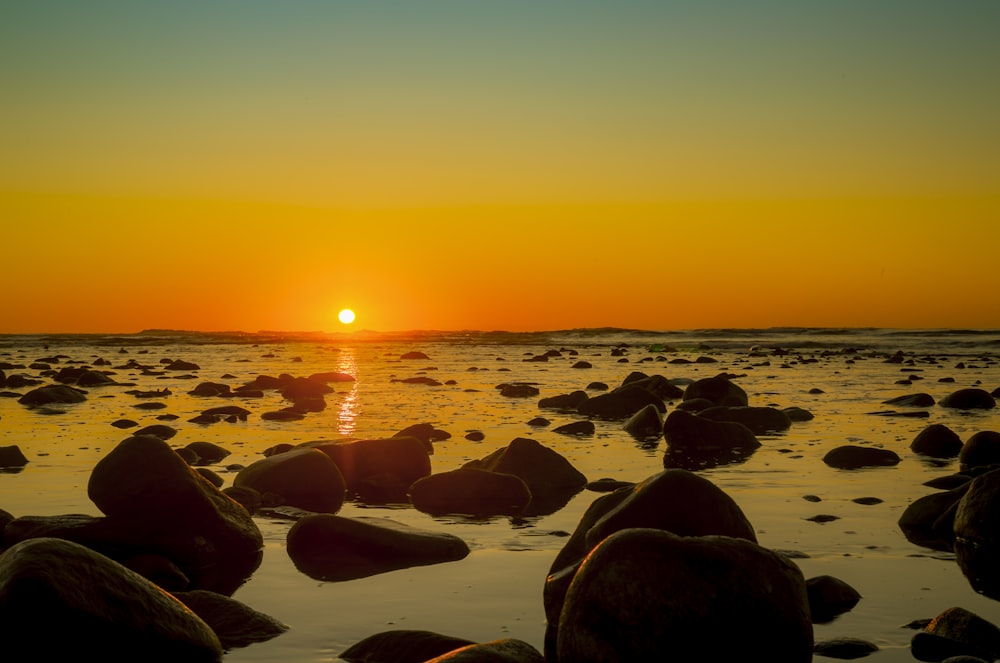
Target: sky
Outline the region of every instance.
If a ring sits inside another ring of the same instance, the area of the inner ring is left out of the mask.
[[[37,0],[0,3],[0,333],[131,332],[154,328],[218,331],[347,331],[336,312],[349,307],[358,315],[351,329],[522,330],[617,327],[653,330],[772,326],[1000,329],[996,268],[1000,222],[1000,4],[991,0],[692,1],[440,0],[212,0]]]

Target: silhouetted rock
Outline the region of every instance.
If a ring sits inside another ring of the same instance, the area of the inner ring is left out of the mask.
[[[914,635],[911,641],[911,652],[916,659],[924,661],[944,661],[959,657],[973,657],[980,660],[993,661],[1000,658],[1000,629],[994,624],[963,608],[953,606],[932,619],[922,631]]]
[[[177,434],[177,430],[172,427],[162,424],[155,424],[153,425],[147,426],[133,432],[132,436],[151,436],[166,441],[172,438]]]
[[[813,634],[804,580],[800,570],[786,558],[745,539],[720,536],[682,537],[662,530],[642,528],[621,530],[598,543],[581,565],[570,585],[559,617],[555,659],[559,661],[746,660],[769,660],[807,663],[812,660]]]
[[[73,404],[86,401],[86,391],[66,385],[48,385],[31,390],[18,399],[19,403],[28,407],[37,407],[55,403]]]
[[[194,454],[195,458],[194,462],[190,462],[191,465],[206,465],[219,463],[231,454],[230,451],[216,444],[205,441],[196,441],[184,446],[186,450]]]
[[[189,391],[189,395],[205,397],[227,397],[232,396],[231,388],[228,384],[211,382],[202,382],[196,386],[193,390]]]
[[[259,612],[240,602],[217,593],[202,590],[174,592],[174,596],[206,623],[215,633],[225,651],[272,639],[288,630],[288,627],[272,617]]]
[[[969,437],[961,449],[958,455],[960,466],[964,469],[983,467],[1000,463],[1000,432],[992,431],[978,431]]]
[[[452,651],[433,659],[433,663],[545,663],[544,657],[530,644],[520,640],[508,638],[469,645]]]
[[[425,353],[418,351],[409,351],[400,356],[400,359],[408,360],[421,359],[425,360],[430,358]]]
[[[564,435],[586,437],[592,436],[596,433],[596,428],[593,422],[588,420],[577,421],[564,424],[553,429],[552,432]]]
[[[855,659],[864,657],[879,650],[878,645],[870,641],[851,637],[840,637],[816,642],[813,649],[814,653],[822,657],[837,659]]]
[[[331,458],[340,470],[349,492],[358,495],[365,501],[380,502],[405,502],[408,488],[416,481],[431,474],[431,462],[428,453],[429,442],[410,436],[396,436],[389,438],[341,441],[324,441],[310,442],[303,445],[318,449]]]
[[[432,443],[446,440],[452,438],[449,432],[436,428],[433,424],[427,423],[418,423],[409,426],[395,433],[392,437],[414,437],[424,442],[429,452],[433,453]]]
[[[670,382],[668,379],[661,375],[647,375],[637,371],[632,373],[623,380],[621,387],[639,387],[644,389],[664,400],[673,400],[683,398],[684,390]]]
[[[830,450],[823,458],[824,463],[832,467],[840,469],[857,469],[867,467],[894,466],[900,462],[900,456],[891,450],[857,445],[843,445]]]
[[[657,440],[662,436],[663,430],[663,420],[661,416],[660,411],[655,405],[650,404],[644,407],[633,415],[623,424],[622,428],[634,438],[641,441]]]
[[[910,394],[897,397],[883,401],[883,404],[896,406],[917,407],[929,407],[935,405],[935,400],[930,394],[924,393],[918,393],[914,394]]]
[[[591,397],[583,390],[577,390],[570,393],[548,397],[540,399],[537,406],[542,409],[551,409],[567,411],[575,411]]]
[[[18,543],[0,555],[0,623],[6,635],[4,642],[4,660],[20,661],[95,660],[128,663],[139,660],[167,663],[182,661],[214,663],[221,660],[223,651],[219,640],[210,627],[174,597],[117,563],[76,543],[52,538],[36,538]]]
[[[287,533],[287,549],[289,556],[300,571],[315,579],[327,581],[339,581],[365,577],[394,570],[459,560],[469,555],[469,547],[459,538],[450,534],[416,529],[385,518],[348,518],[327,514],[315,514],[300,518]]]
[[[961,409],[991,409],[996,407],[996,400],[991,394],[983,389],[977,388],[961,389],[946,396],[938,403],[942,407]]]
[[[763,435],[785,431],[791,426],[791,421],[784,411],[770,407],[734,406],[714,406],[698,411],[698,416],[715,421],[733,422],[743,424],[755,435]]]
[[[339,655],[340,659],[354,663],[422,663],[465,646],[476,643],[471,641],[422,630],[392,630],[375,634],[357,642]]]
[[[699,451],[740,449],[749,450],[758,448],[760,444],[753,432],[741,423],[725,421],[716,421],[676,408],[665,418],[663,430],[664,439],[671,448],[681,448]]]
[[[626,385],[605,393],[596,395],[581,403],[577,410],[578,414],[603,420],[623,420],[627,419],[648,405],[653,405],[659,412],[666,412],[666,407],[663,399],[645,388],[638,386]]]
[[[823,575],[810,578],[806,581],[807,592],[810,608],[811,620],[815,625],[829,622],[839,615],[849,611],[854,608],[861,598],[860,593],[844,581],[829,575]]]
[[[24,455],[19,446],[15,445],[6,446],[0,447],[0,468],[17,468],[25,466],[29,461]]]
[[[346,496],[346,483],[336,464],[325,454],[317,449],[301,448],[273,455],[257,461],[242,469],[235,477],[233,485],[252,488],[263,495],[266,503],[273,505],[284,504],[322,513],[335,513],[341,508]]]
[[[916,453],[935,458],[954,458],[961,452],[963,444],[958,435],[944,424],[931,424],[923,429],[911,442],[910,449]]]
[[[531,493],[526,483],[518,476],[470,468],[461,468],[453,471],[431,475],[418,480],[410,487],[410,497],[414,507],[421,511],[434,515],[445,514],[461,514],[477,516],[500,515],[519,515],[531,501]]]
[[[190,371],[199,370],[200,366],[192,362],[188,362],[183,360],[174,360],[164,366],[164,370],[169,371]]]
[[[995,563],[1000,551],[1000,468],[977,476],[969,483],[967,491],[959,502],[955,513],[954,526],[956,559],[965,576],[974,590],[994,599],[1000,599],[1000,567]]]
[[[699,379],[687,386],[683,395],[684,400],[703,398],[711,401],[714,405],[737,406],[745,406],[749,405],[747,394],[743,389],[726,378],[717,376]]]
[[[809,411],[797,406],[784,407],[782,411],[787,415],[790,421],[795,422],[805,422],[813,419],[814,415]]]

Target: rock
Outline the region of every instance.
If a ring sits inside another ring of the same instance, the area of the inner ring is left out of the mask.
[[[206,623],[218,637],[222,646],[225,651],[272,639],[288,630],[288,626],[267,615],[263,614],[236,600],[216,593],[202,590],[175,592],[174,596]]]
[[[978,431],[971,436],[962,447],[958,455],[959,463],[963,469],[982,467],[1000,463],[1000,433],[993,431]]]
[[[234,479],[233,486],[250,487],[266,497],[269,493],[274,497],[272,504],[285,504],[320,513],[335,513],[341,508],[346,496],[346,483],[338,467],[328,455],[316,449],[302,448],[266,457],[257,461],[241,470]]]
[[[961,389],[946,396],[938,403],[942,407],[961,409],[991,409],[996,407],[996,399],[988,392],[979,388],[968,388]]]
[[[272,421],[298,421],[304,418],[304,415],[294,410],[282,410],[261,413],[261,419]]]
[[[995,562],[1000,550],[1000,469],[994,469],[978,476],[969,483],[967,491],[958,503],[954,518],[955,552],[958,565],[974,590],[994,599],[1000,599],[1000,569]]]
[[[260,564],[263,544],[261,533],[246,509],[213,486],[190,467],[161,439],[143,436],[133,436],[121,442],[95,465],[88,483],[88,495],[118,531],[127,531],[131,540],[141,541],[146,552],[155,551],[176,563],[192,581],[192,588],[210,590],[231,595]]]
[[[357,642],[339,655],[339,659],[355,663],[422,663],[475,642],[422,630],[393,630],[375,634]]]
[[[687,470],[673,469],[656,474],[637,484],[627,486],[597,498],[586,511],[576,528],[551,565],[545,584],[543,598],[548,624],[545,643],[546,655],[555,656],[555,633],[565,594],[578,566],[597,543],[619,530],[631,528],[657,528],[683,536],[699,536],[718,534],[757,542],[754,529],[734,500],[708,480]]]
[[[216,420],[221,420],[246,421],[251,413],[248,409],[238,406],[232,405],[209,408],[201,412],[203,416],[212,418]]]
[[[670,381],[662,375],[655,375],[649,376],[637,371],[632,373],[623,380],[621,388],[628,386],[643,388],[663,400],[674,400],[683,398],[684,390]]]
[[[623,424],[622,428],[634,438],[641,441],[646,442],[659,439],[662,435],[663,431],[663,420],[661,417],[660,411],[654,404],[649,404],[634,414]]]
[[[26,393],[18,399],[18,403],[32,408],[55,403],[78,403],[86,401],[86,391],[66,385],[49,385],[36,388]]]
[[[106,374],[86,368],[80,367],[64,367],[59,370],[53,378],[57,382],[64,384],[76,385],[82,388],[89,387],[97,387],[116,384],[114,380]]]
[[[961,452],[963,444],[958,435],[944,424],[931,424],[923,429],[910,444],[910,448],[913,452],[933,458],[954,458]]]
[[[137,436],[148,436],[157,438],[166,441],[172,438],[177,434],[177,430],[169,426],[161,424],[155,424],[153,425],[147,426],[133,432],[132,435]]]
[[[137,660],[170,663],[177,661],[221,662],[223,651],[219,640],[210,627],[175,598],[123,566],[76,543],[52,538],[37,538],[15,544],[0,556],[0,624],[7,635],[4,639],[4,660],[94,660],[129,663]]]
[[[280,391],[281,395],[286,399],[295,402],[320,398],[321,399],[326,394],[334,392],[334,389],[322,381],[304,377],[297,377],[281,386]]]
[[[783,408],[783,411],[791,422],[804,422],[812,420],[815,416],[810,412],[800,407],[794,406]]]
[[[992,661],[1000,658],[1000,629],[996,625],[961,607],[952,607],[939,614],[925,627],[924,632],[936,636],[937,640],[924,639],[923,645],[933,642],[934,649],[953,655],[971,655]],[[949,641],[946,644],[941,639]],[[926,660],[941,660],[935,658]]]
[[[451,438],[451,434],[446,431],[437,428],[433,425],[429,423],[418,423],[407,427],[394,434],[393,437],[414,437],[424,442],[429,453],[433,453],[432,443],[446,440]]]
[[[896,453],[890,450],[856,445],[842,445],[831,450],[823,457],[823,461],[829,466],[840,469],[856,469],[868,467],[893,466],[899,463],[901,459]]]
[[[954,546],[954,517],[959,502],[969,487],[967,483],[945,492],[933,493],[916,499],[908,505],[899,519],[898,524],[906,539],[914,544],[950,553]]]
[[[807,579],[806,586],[812,622],[817,625],[829,622],[839,615],[849,611],[855,607],[861,597],[860,593],[844,581],[829,575],[823,575]]]
[[[544,657],[531,645],[523,641],[515,639],[502,639],[485,643],[468,645],[462,648],[451,651],[426,662],[427,663],[545,663]]]
[[[229,397],[233,395],[230,386],[223,383],[203,382],[187,393],[190,395],[204,397]]]
[[[760,447],[760,443],[750,429],[740,423],[710,420],[681,409],[675,409],[664,420],[663,434],[667,447],[664,454],[664,467],[675,467],[685,469],[699,469],[743,460]]]
[[[29,462],[21,450],[17,445],[6,446],[0,447],[0,468],[20,468],[25,466]]]
[[[431,475],[431,462],[427,451],[431,443],[411,436],[396,436],[391,438],[307,443],[303,445],[317,449],[330,457],[340,470],[348,491],[359,496],[366,501],[382,503],[391,502],[405,502],[408,489],[416,480]]]
[[[804,580],[798,568],[782,556],[747,540],[720,536],[684,537],[660,530],[643,528],[622,530],[601,541],[580,566],[571,583],[559,618],[555,660],[564,661],[741,660],[769,660],[807,663],[812,660],[813,634]]]
[[[219,463],[232,453],[226,449],[213,443],[204,441],[198,441],[187,444],[184,448],[193,454],[196,460],[191,465],[206,465]]]
[[[519,477],[531,492],[531,515],[551,513],[565,505],[571,497],[580,491],[587,483],[587,478],[562,455],[532,439],[518,437],[502,448],[483,458],[466,463],[463,467]]]
[[[552,432],[564,435],[583,437],[589,437],[595,435],[596,428],[593,422],[588,420],[571,422],[554,428]]]
[[[755,435],[765,435],[784,431],[791,427],[791,421],[784,411],[770,407],[732,406],[713,406],[698,411],[698,416],[715,421],[736,422],[744,425]]]
[[[581,390],[577,390],[567,394],[562,394],[555,396],[540,399],[537,406],[541,409],[552,409],[566,411],[575,411],[591,397],[585,391]]]
[[[400,356],[400,359],[408,360],[419,359],[425,360],[429,359],[429,356],[422,352],[418,351],[411,351],[407,352]]]
[[[743,389],[726,378],[720,376],[700,379],[688,385],[684,391],[683,400],[699,398],[707,399],[715,405],[738,406],[749,406],[747,394]]]
[[[877,644],[859,638],[842,637],[816,642],[813,649],[814,653],[824,657],[848,660],[861,658],[880,650]]]
[[[929,407],[935,405],[935,400],[930,394],[924,393],[915,393],[901,396],[882,401],[882,403],[888,405],[912,407]]]
[[[200,366],[194,363],[181,360],[175,360],[168,363],[164,366],[164,370],[169,371],[190,371],[199,370]]]
[[[627,385],[592,397],[580,404],[576,411],[581,415],[603,420],[623,420],[627,419],[648,405],[653,405],[659,412],[665,412],[666,408],[663,399],[648,390],[638,386]]]
[[[463,514],[477,516],[502,515],[520,515],[531,501],[531,493],[526,483],[518,476],[471,468],[461,468],[453,471],[430,475],[418,480],[410,488],[410,497],[414,507],[421,511],[434,515],[451,514]]]
[[[299,519],[287,533],[287,551],[296,567],[311,578],[324,581],[340,581],[365,577],[404,568],[435,564],[463,559],[471,552],[463,540],[451,534],[421,530],[384,518],[348,518],[327,514],[313,514]]]
[[[133,420],[127,419],[120,419],[115,421],[111,424],[112,426],[120,429],[124,429],[133,428],[139,425],[138,423]]]
[[[498,386],[501,395],[510,398],[527,398],[536,396],[540,393],[538,388],[532,385],[521,383],[506,383]]]

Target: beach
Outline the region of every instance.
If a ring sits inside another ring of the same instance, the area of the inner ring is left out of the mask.
[[[741,506],[763,547],[788,553],[807,578],[830,574],[850,584],[863,596],[854,609],[813,630],[817,641],[843,636],[869,640],[880,647],[869,659],[886,663],[914,660],[908,647],[915,630],[905,626],[959,606],[1000,625],[1000,604],[973,591],[951,554],[911,543],[897,524],[911,502],[936,491],[924,482],[958,471],[958,459],[931,459],[910,451],[911,441],[930,424],[944,424],[965,440],[978,431],[1000,431],[998,410],[942,408],[941,399],[962,388],[1000,388],[1000,333],[974,330],[789,329],[668,332],[604,329],[538,333],[428,332],[404,334],[204,334],[156,331],[117,335],[0,336],[0,363],[8,380],[16,374],[50,385],[52,372],[66,366],[89,366],[107,373],[117,384],[89,388],[85,402],[31,409],[17,401],[31,386],[2,388],[0,420],[4,446],[17,445],[29,461],[22,469],[0,472],[0,508],[14,515],[102,514],[86,495],[92,467],[130,433],[111,424],[127,418],[141,426],[164,423],[178,430],[171,447],[206,440],[231,452],[211,468],[230,486],[235,475],[274,446],[314,441],[387,438],[413,424],[429,423],[451,436],[433,443],[432,473],[447,472],[495,452],[517,438],[530,438],[562,455],[591,481],[606,478],[637,483],[664,470],[665,440],[638,440],[623,430],[621,421],[594,420],[594,435],[562,435],[553,429],[587,417],[538,407],[539,399],[582,390],[599,394],[598,382],[613,389],[636,371],[685,384],[722,373],[747,392],[750,405],[807,410],[813,417],[777,434],[757,435],[762,446],[742,461],[696,469]],[[583,489],[555,513],[539,516],[430,515],[405,504],[375,505],[349,500],[337,514],[382,518],[462,538],[471,550],[465,559],[340,582],[318,581],[299,572],[285,551],[290,519],[264,513],[253,516],[264,537],[263,563],[232,597],[289,626],[280,637],[226,652],[225,661],[330,661],[362,638],[390,629],[423,629],[480,642],[517,637],[542,651],[545,626],[542,591],[551,563],[598,493]],[[324,408],[291,422],[261,417],[288,405],[277,391],[238,401],[250,414],[243,422],[191,423],[205,409],[233,401],[189,394],[202,381],[240,386],[260,376],[343,373],[354,380],[333,383]],[[842,470],[823,463],[828,450],[847,444],[890,449],[901,457],[895,466]],[[930,394],[934,404],[924,407],[886,405],[887,400],[915,393]],[[537,387],[538,396],[504,397],[497,386],[523,382]],[[165,370],[177,359],[196,366],[187,370]],[[528,424],[538,416],[551,420],[546,426]],[[668,414],[680,401],[666,401]]]

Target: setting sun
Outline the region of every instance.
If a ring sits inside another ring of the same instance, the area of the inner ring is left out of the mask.
[[[355,318],[355,314],[353,310],[344,308],[338,314],[338,320],[343,324],[350,324],[354,322]]]

